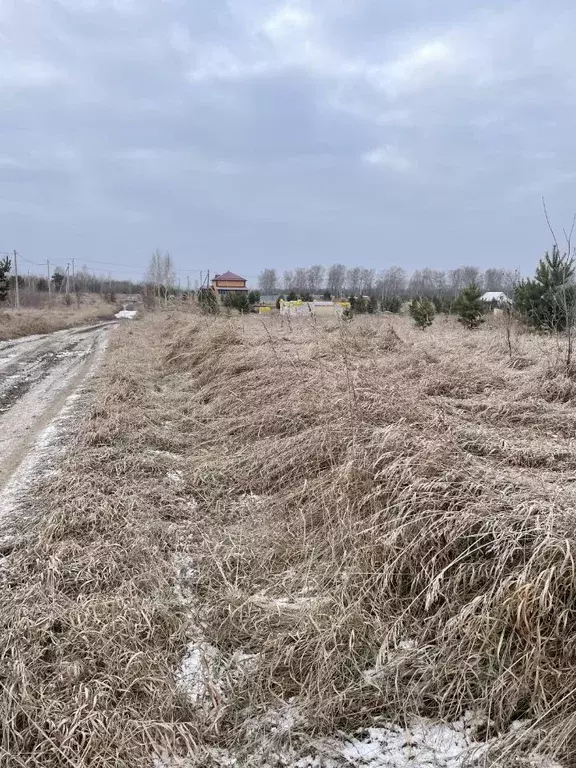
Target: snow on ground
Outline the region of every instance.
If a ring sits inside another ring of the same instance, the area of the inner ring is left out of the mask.
[[[296,700],[292,699],[244,721],[245,741],[254,744],[247,756],[245,744],[241,753],[225,749],[209,748],[194,757],[186,758],[165,755],[155,757],[154,768],[189,768],[225,766],[232,768],[359,768],[467,768],[472,765],[483,765],[489,750],[502,745],[505,733],[482,742],[477,735],[486,721],[469,712],[457,722],[445,723],[414,716],[404,726],[380,721],[353,734],[338,733],[330,737],[315,739],[306,736],[306,719]],[[193,705],[210,718],[225,701],[231,685],[248,675],[257,667],[258,655],[236,653],[229,658],[203,639],[199,639],[189,645],[176,676],[177,685]],[[526,768],[562,768],[557,763],[535,754],[521,764]],[[397,648],[387,652],[393,656],[415,650],[416,643],[409,638],[399,642]],[[530,726],[530,722],[516,722],[509,731],[521,738]],[[367,683],[378,674],[378,669],[369,670]],[[202,630],[197,626],[193,628],[198,638],[202,638]]]
[[[133,311],[124,309],[119,312],[115,314],[115,317],[119,319],[134,319],[138,313],[137,311]]]

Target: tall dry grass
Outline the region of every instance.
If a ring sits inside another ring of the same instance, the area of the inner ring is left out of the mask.
[[[255,667],[244,686],[237,683],[221,707],[218,743],[244,744],[247,758],[254,740],[253,719],[273,702],[295,700],[314,734],[369,725],[379,717],[396,720],[416,714],[453,720],[472,708],[486,717],[488,733],[503,732],[517,719],[531,719],[530,741],[546,753],[573,754],[576,734],[575,535],[576,480],[574,381],[563,369],[558,341],[518,335],[509,354],[503,328],[495,326],[467,334],[453,324],[439,322],[429,334],[413,330],[405,321],[369,318],[346,325],[301,320],[290,325],[250,318],[212,321],[200,319],[174,331],[166,357],[171,389],[178,392],[173,427],[188,434],[183,492],[198,501],[198,518],[190,522],[190,557],[197,571],[197,618],[209,641],[228,657],[239,651],[256,655]]]
[[[75,299],[71,306],[66,306],[61,300],[55,301],[52,306],[46,306],[42,308],[23,308],[19,310],[11,309],[3,310],[0,304],[0,342],[29,335],[44,334],[56,331],[88,324],[103,320],[112,320],[116,311],[115,306],[97,299],[92,301],[78,304]]]
[[[12,542],[4,542],[0,562],[0,715],[2,720],[0,766],[38,768],[130,766],[148,768],[155,749],[192,746],[194,735],[189,706],[176,691],[172,675],[186,641],[187,619],[174,590],[174,575],[167,556],[175,546],[168,522],[185,514],[186,508],[166,479],[166,458],[145,448],[147,430],[166,416],[155,400],[156,379],[162,367],[162,347],[128,328],[113,337],[104,369],[95,383],[94,405],[80,425],[79,434],[68,436],[70,447],[65,462],[28,499],[26,520]]]
[[[333,321],[192,317],[151,317],[116,333],[91,414],[61,473],[44,484],[33,505],[37,520],[3,560],[0,626],[3,731],[0,766],[150,766],[153,752],[187,755],[187,765],[219,765],[216,748],[230,749],[241,765],[269,765],[281,741],[304,739],[419,714],[452,720],[471,708],[484,716],[486,737],[506,730],[515,719],[531,719],[532,729],[503,746],[517,757],[533,748],[570,757],[574,753],[576,680],[574,624],[575,388],[556,341],[518,335],[509,354],[503,329],[492,327],[468,334],[450,323],[438,322],[430,332],[417,332],[403,319],[366,318],[345,326]],[[173,677],[189,639],[210,643],[222,656],[205,706],[182,698]],[[268,714],[287,706],[299,712],[298,726],[284,733]],[[243,673],[234,664],[246,658]]]

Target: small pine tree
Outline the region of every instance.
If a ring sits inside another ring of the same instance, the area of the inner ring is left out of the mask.
[[[205,314],[217,314],[219,311],[219,306],[217,297],[215,291],[209,288],[201,288],[198,292],[196,297],[200,308]]]
[[[327,292],[324,292],[322,297],[324,301],[331,301],[332,299],[332,297],[329,291],[325,291]]]
[[[251,306],[247,293],[242,292],[226,294],[222,302],[225,307],[229,309],[236,309],[241,313],[246,314],[250,312]]]
[[[248,294],[248,301],[250,305],[254,305],[259,303],[260,301],[260,291],[256,290],[251,290]]]
[[[276,300],[276,309],[280,310],[282,300],[283,301],[285,301],[285,297],[282,295],[280,295]]]
[[[302,293],[301,300],[304,302],[310,303],[314,301],[313,296],[308,292]]]
[[[428,327],[432,325],[435,315],[435,311],[434,304],[427,298],[414,298],[410,305],[409,312],[417,327],[423,331]]]
[[[356,298],[355,303],[355,308],[354,310],[356,314],[366,314],[368,306],[367,300],[362,296]]]
[[[6,256],[6,257],[0,260],[0,302],[6,301],[9,291],[9,278],[8,276],[11,269],[11,262],[10,258]]]
[[[401,297],[397,296],[392,296],[388,297],[384,297],[381,301],[380,305],[381,311],[386,312],[390,312],[395,314],[399,314],[401,310],[403,305],[403,301]]]
[[[290,291],[292,292],[289,292],[287,298],[285,299],[289,302],[297,301],[298,300],[298,296],[294,291]]]
[[[52,280],[54,284],[55,292],[59,292],[65,279],[65,275],[57,268],[52,276]]]
[[[482,294],[481,290],[476,283],[472,282],[463,290],[455,302],[455,309],[458,315],[459,322],[469,329],[474,329],[480,326],[484,321],[484,305],[481,299]]]
[[[566,254],[561,255],[557,246],[553,247],[552,254],[546,253],[536,269],[535,278],[521,281],[515,288],[514,303],[516,308],[525,321],[535,329],[547,331],[563,331],[572,320],[573,309],[576,299],[576,290],[572,282],[576,266],[573,258]]]
[[[376,314],[378,310],[378,301],[376,297],[375,296],[371,296],[368,302],[367,309],[367,310],[369,314]]]

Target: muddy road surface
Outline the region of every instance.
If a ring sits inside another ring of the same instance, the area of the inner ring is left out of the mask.
[[[55,458],[57,444],[62,442],[66,423],[78,409],[88,380],[97,369],[108,338],[110,324],[99,324],[94,326],[63,330],[44,336],[31,337],[0,343],[0,532],[7,516],[26,501],[26,495],[36,479],[46,471]]]

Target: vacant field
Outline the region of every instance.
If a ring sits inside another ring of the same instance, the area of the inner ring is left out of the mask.
[[[35,766],[151,766],[154,752],[157,766],[399,765],[440,718],[456,726],[487,760],[522,766],[533,751],[569,762],[576,743],[575,545],[576,461],[576,378],[563,367],[563,341],[512,333],[509,348],[504,329],[495,325],[471,333],[442,320],[424,334],[400,318],[362,318],[346,326],[333,321],[188,317],[153,316],[115,333],[92,411],[61,472],[41,487],[33,508],[39,517],[5,556],[0,611],[4,726],[0,764]],[[378,762],[393,723],[400,727],[397,762]],[[423,765],[462,765],[462,757],[436,761],[437,750]]]
[[[61,299],[51,307],[35,308],[9,309],[3,310],[0,304],[0,342],[29,335],[44,334],[63,329],[85,325],[102,320],[112,319],[116,310],[115,305],[93,298],[87,301],[82,301],[78,307],[75,299],[71,305],[67,307]]]

